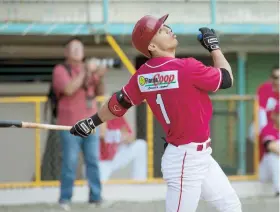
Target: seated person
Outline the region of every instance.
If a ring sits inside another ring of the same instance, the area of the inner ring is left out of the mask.
[[[279,66],[277,66],[272,69],[270,79],[260,85],[257,90],[257,96],[259,107],[258,114],[258,121],[259,123],[258,130],[259,134],[263,128],[269,123],[272,121],[271,118],[271,112],[279,101]],[[255,127],[253,123],[252,122],[249,129],[249,133],[248,138],[251,142],[254,142],[255,138],[255,134],[258,132],[255,132]]]
[[[260,158],[261,160],[259,170],[260,181],[265,182],[272,180],[273,186],[277,197],[279,194],[279,161],[280,163],[279,156],[279,132],[280,134],[279,127],[279,103],[272,112],[271,115],[272,122],[266,125],[261,132],[260,137]]]
[[[147,144],[145,140],[139,139],[135,140],[134,135],[130,127],[123,116],[116,119],[108,121],[100,126],[100,154],[101,158],[100,163],[100,176],[102,181],[106,181],[111,177],[112,173],[128,165],[133,160],[133,166],[131,174],[132,179],[137,180],[147,180]]]

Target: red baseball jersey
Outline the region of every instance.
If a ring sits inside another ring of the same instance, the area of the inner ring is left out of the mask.
[[[123,88],[123,90],[131,101],[133,105],[139,105],[145,98],[153,113],[162,126],[166,134],[166,141],[176,146],[194,142],[200,143],[206,141],[210,136],[210,120],[212,116],[212,104],[210,99],[208,93],[217,91],[221,83],[221,70],[217,68],[205,66],[205,65],[193,58],[176,59],[178,58],[161,57],[163,58],[152,58],[140,67]]]
[[[279,129],[278,129],[271,123],[269,123],[263,128],[260,134],[259,151],[260,149],[260,161],[265,153],[264,142],[270,140],[274,141],[279,142]]]
[[[132,133],[132,130],[126,121],[124,117],[120,117],[106,122],[107,123],[107,127],[104,140],[102,139],[101,138],[100,147],[100,159],[103,160],[112,160],[117,152],[118,146],[121,140],[121,129],[124,128],[130,133]]]
[[[267,81],[259,86],[257,92],[260,109],[261,109],[265,110],[266,114],[267,123],[270,123],[271,121],[271,112],[279,102],[279,93],[274,91],[273,88],[272,83],[269,81]]]

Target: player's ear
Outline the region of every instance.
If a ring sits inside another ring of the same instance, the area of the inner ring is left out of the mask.
[[[148,47],[148,49],[150,52],[154,52],[156,49],[156,45],[152,43],[150,43]]]

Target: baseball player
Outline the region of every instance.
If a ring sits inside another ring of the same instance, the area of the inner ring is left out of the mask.
[[[168,187],[166,198],[166,212],[195,212],[200,198],[204,199],[220,211],[227,212],[241,212],[241,202],[226,176],[218,164],[212,157],[209,123],[212,116],[212,105],[208,93],[232,87],[233,79],[231,68],[220,49],[218,40],[214,30],[207,28],[200,28],[199,42],[205,49],[209,51],[214,63],[214,67],[208,67],[193,58],[178,59],[174,56],[178,42],[170,27],[164,24],[168,14],[158,19],[152,16],[143,16],[136,24],[132,33],[132,43],[137,50],[150,59],[138,69],[128,82],[120,91],[115,93],[103,106],[100,111],[87,119],[79,121],[69,131],[76,136],[86,137],[98,126],[104,122],[124,115],[129,108],[140,103],[145,99],[166,133],[166,140],[168,144],[162,157],[161,170]]]
[[[259,133],[268,123],[272,122],[271,117],[271,112],[279,101],[279,67],[274,67],[271,72],[270,80],[267,81],[260,85],[257,90],[257,95],[259,107],[258,115],[259,119]],[[253,122],[250,126],[249,133],[249,137],[250,141],[254,141],[255,128]]]
[[[128,124],[124,117],[120,117],[109,121],[105,123],[100,126],[100,151],[101,160],[100,163],[100,173],[102,181],[107,181],[110,177],[112,173],[126,166],[131,162],[133,162],[133,166],[131,174],[134,180],[147,180],[147,142],[141,139],[136,139],[132,130]]]
[[[265,182],[272,180],[274,189],[277,197],[278,195],[279,197],[279,162],[280,164],[279,155],[279,132],[280,134],[279,127],[279,104],[278,104],[271,113],[271,119],[272,121],[267,124],[262,130],[260,136],[260,158],[261,160],[259,170],[260,181]]]

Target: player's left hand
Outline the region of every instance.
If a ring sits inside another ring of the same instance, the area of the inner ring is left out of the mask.
[[[90,135],[95,128],[95,127],[91,118],[87,118],[89,119],[84,119],[79,121],[70,129],[70,133],[74,135],[75,136],[83,137],[84,138]]]
[[[212,51],[220,48],[219,46],[219,42],[216,34],[214,29],[210,29],[205,27],[201,28],[198,30],[202,33],[198,35],[198,39],[202,46],[210,52],[212,52]]]

